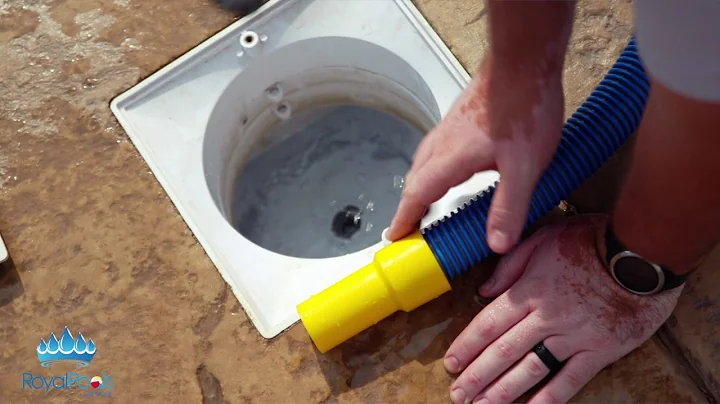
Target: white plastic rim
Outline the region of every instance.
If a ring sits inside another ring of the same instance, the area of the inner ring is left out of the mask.
[[[0,236],[0,263],[1,263],[7,260],[9,256],[8,252],[1,235]]]

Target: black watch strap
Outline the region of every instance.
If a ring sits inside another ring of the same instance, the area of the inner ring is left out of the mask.
[[[614,256],[622,252],[630,250],[623,245],[617,238],[614,233],[612,226],[608,225],[606,231],[606,235],[605,239],[606,245],[606,262],[609,264]],[[672,289],[681,285],[686,281],[687,277],[686,275],[677,275],[673,273],[668,269],[660,264],[655,264],[660,267],[663,272],[664,278],[664,283],[661,290],[667,290]]]

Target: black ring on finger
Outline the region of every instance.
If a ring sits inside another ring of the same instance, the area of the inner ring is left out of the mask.
[[[550,375],[554,375],[556,373],[562,368],[563,364],[559,361],[557,359],[541,341],[533,349],[533,351],[540,359],[550,371]]]

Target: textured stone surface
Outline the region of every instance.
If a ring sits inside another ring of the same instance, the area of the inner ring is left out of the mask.
[[[51,376],[68,370],[40,368],[34,351],[40,338],[67,325],[97,342],[98,353],[84,375],[106,372],[113,377],[115,401],[146,403],[189,402],[216,403],[446,402],[450,380],[440,360],[450,342],[481,307],[472,298],[480,279],[468,277],[454,291],[411,313],[397,314],[326,355],[317,354],[300,324],[271,342],[261,338],[108,109],[110,99],[229,24],[234,19],[205,0],[148,1],[128,0],[0,0],[0,225],[14,261],[3,266],[0,287],[0,403],[79,402],[79,391],[30,391],[21,389],[22,372]],[[657,338],[601,373],[575,398],[579,401],[696,402],[704,398]],[[629,2],[582,1],[566,73],[568,113],[584,99],[626,43],[632,27]],[[470,72],[476,70],[487,44],[482,3],[474,0],[419,0],[417,5]],[[717,293],[700,282],[687,294],[670,332],[680,347],[676,350],[693,358],[709,381],[718,378],[717,368],[707,369],[717,355]]]
[[[690,278],[678,305],[674,313],[660,332],[663,342],[671,348],[675,354],[683,357],[687,363],[689,373],[694,377],[703,390],[707,392],[716,399],[720,399],[720,290],[718,286],[720,282],[720,248],[716,248],[704,265],[697,270]]]

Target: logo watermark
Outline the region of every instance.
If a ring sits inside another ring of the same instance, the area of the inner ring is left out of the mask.
[[[80,332],[77,338],[73,337],[68,327],[65,327],[64,331],[59,340],[52,332],[47,344],[42,337],[36,351],[41,367],[50,368],[62,364],[71,365],[79,369],[88,367],[97,352],[97,348],[92,338],[86,340]],[[67,390],[76,388],[85,391],[85,396],[112,396],[110,391],[113,387],[112,377],[103,371],[100,375],[90,377],[82,375],[76,372],[67,372],[62,375],[50,376],[35,375],[31,372],[23,372],[22,377],[22,389],[43,390],[46,394],[51,390]]]
[[[58,340],[52,332],[47,344],[42,338],[36,350],[41,366],[46,367],[51,367],[55,364],[63,362],[75,364],[78,368],[83,367],[88,367],[96,352],[96,347],[91,337],[87,342],[80,332],[76,341],[71,334],[68,327],[66,326],[60,340]]]
[[[108,390],[113,388],[112,377],[107,375],[106,372],[102,372],[102,376],[95,376],[91,378],[79,374],[75,372],[67,372],[61,376],[55,376],[47,377],[33,374],[25,371],[22,375],[22,389],[43,390],[47,393],[51,390],[68,390],[74,388],[85,390],[91,389],[95,390],[102,389]]]

